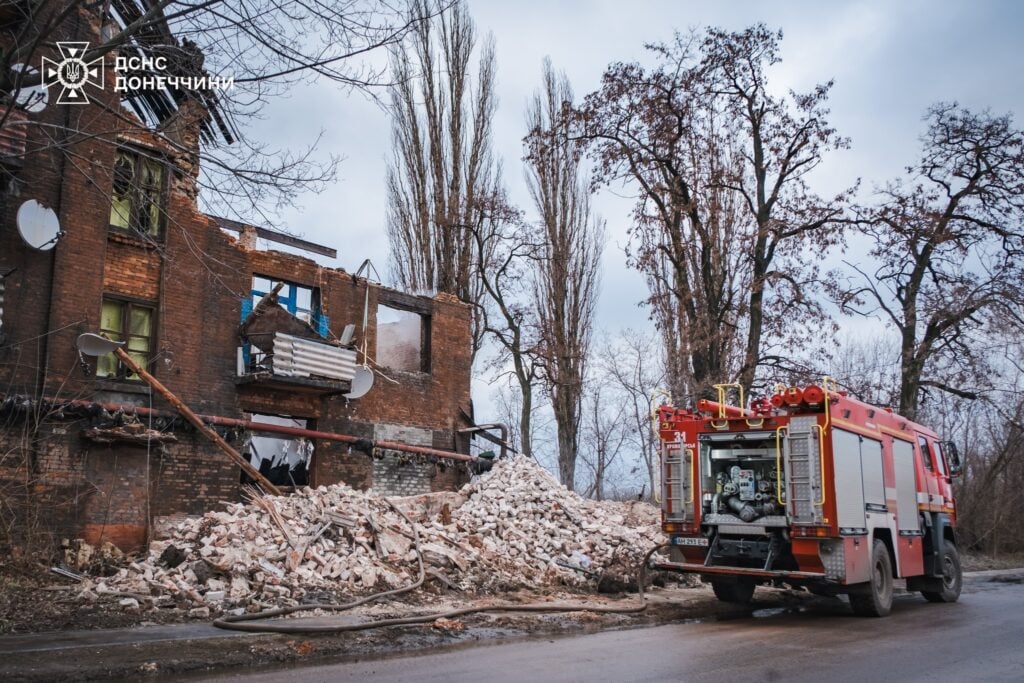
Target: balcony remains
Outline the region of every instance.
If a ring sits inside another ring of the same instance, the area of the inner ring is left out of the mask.
[[[257,383],[302,389],[323,390],[331,393],[348,391],[357,368],[357,353],[355,349],[331,341],[305,321],[294,316],[278,305],[277,292],[279,287],[263,298],[248,312],[243,309],[243,320],[238,332],[242,343],[238,350],[238,374],[240,384]]]

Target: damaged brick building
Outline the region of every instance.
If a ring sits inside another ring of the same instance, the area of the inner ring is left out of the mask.
[[[0,207],[0,497],[3,544],[14,544],[32,532],[47,538],[76,537],[132,548],[145,543],[152,520],[165,515],[199,514],[222,502],[239,500],[246,479],[238,467],[173,413],[167,403],[112,356],[92,358],[78,354],[76,338],[94,331],[124,343],[126,352],[197,413],[415,444],[464,453],[469,451],[471,340],[469,307],[450,295],[414,296],[298,255],[256,248],[258,236],[328,255],[331,250],[270,231],[204,215],[196,204],[200,135],[209,122],[209,108],[189,98],[177,99],[155,126],[144,125],[118,94],[95,88],[87,106],[51,103],[39,112],[1,107],[0,160],[4,175]],[[346,484],[402,495],[457,487],[466,477],[465,463],[369,448],[369,455],[342,443],[220,428],[222,434],[276,484],[287,486]],[[25,238],[26,225],[49,225],[59,225],[60,235],[51,243],[30,245]],[[351,379],[363,364],[375,369],[373,387],[357,398]],[[156,410],[156,416],[134,416],[131,405]]]

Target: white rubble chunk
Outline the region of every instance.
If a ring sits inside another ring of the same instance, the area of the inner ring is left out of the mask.
[[[82,594],[131,593],[153,594],[209,612],[209,604],[260,608],[293,604],[308,592],[327,592],[345,596],[373,593],[380,584],[396,589],[417,579],[419,562],[410,525],[378,495],[339,484],[299,490],[296,494],[227,505],[225,509],[166,526],[164,537],[151,544],[148,556],[96,584],[82,585]],[[651,546],[663,542],[658,509],[644,503],[595,502],[562,488],[552,475],[527,458],[498,461],[490,472],[473,478],[462,490],[391,499],[417,523],[424,564],[459,589],[484,593],[516,586],[541,589],[558,583],[579,586],[594,585],[590,577],[557,564],[582,555],[590,561],[589,571],[628,574]],[[171,543],[183,551],[190,561],[172,569],[160,564],[160,554]]]

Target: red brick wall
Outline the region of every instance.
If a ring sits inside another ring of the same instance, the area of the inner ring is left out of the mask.
[[[104,264],[103,291],[108,294],[117,294],[155,302],[159,299],[160,291],[161,260],[159,254],[153,249],[146,249],[138,239],[110,231]]]
[[[150,132],[132,129],[111,113],[120,107],[110,90],[105,106],[51,106],[29,119],[45,125],[27,128],[27,154],[15,172],[17,194],[0,204],[0,269],[16,268],[5,281],[4,319],[0,334],[0,385],[4,394],[89,399],[169,408],[143,385],[96,379],[94,359],[84,374],[74,344],[77,334],[97,330],[103,295],[115,294],[155,302],[157,315],[152,373],[197,412],[239,418],[246,412],[293,415],[313,420],[318,429],[372,438],[375,424],[407,425],[432,431],[435,448],[455,449],[454,431],[466,424],[461,412],[470,410],[469,307],[448,296],[413,298],[304,258],[279,252],[246,250],[197,209],[195,201],[195,154],[163,142]],[[413,373],[384,370],[397,384],[378,378],[369,394],[355,401],[237,384],[236,353],[242,299],[248,299],[254,272],[318,288],[332,334],[338,337],[348,322],[361,326],[365,296],[369,287],[370,321],[367,338],[371,358],[376,347],[375,314],[378,302],[414,308],[430,317],[431,372]],[[116,459],[85,443],[77,433],[81,425],[68,425],[60,435],[47,425],[45,447],[17,450],[16,465],[0,462],[0,481],[25,481],[52,510],[47,523],[54,533],[110,534],[131,545],[145,521],[146,469],[135,450],[116,449]],[[151,514],[201,513],[222,501],[239,498],[239,471],[223,454],[196,434],[178,430],[180,442],[150,453]],[[117,146],[126,140],[164,155],[180,170],[170,175],[164,235],[156,246],[109,227],[112,170]],[[374,484],[369,457],[338,443],[317,443],[311,472],[315,486],[343,481],[363,489]],[[14,225],[19,204],[31,198],[55,209],[66,233],[52,251],[36,252],[23,244]],[[179,144],[195,145],[195,112],[188,111],[166,128]],[[46,143],[45,133],[67,125],[83,134],[68,140],[72,152],[65,155]],[[459,467],[432,476],[432,489],[453,487],[462,481]],[[0,421],[0,439],[12,439],[24,425]]]
[[[240,470],[229,461],[225,455],[200,436],[178,433],[179,443],[166,445],[163,451],[151,461],[152,492],[151,509],[153,517],[181,513],[196,515],[204,513],[223,501],[237,501],[239,497]]]
[[[133,445],[128,447],[110,446],[94,446],[81,453],[84,479],[93,491],[87,498],[83,512],[82,538],[95,545],[108,541],[124,549],[138,549],[145,546],[147,531],[148,468],[147,460],[153,457],[153,449],[147,454],[147,448]]]

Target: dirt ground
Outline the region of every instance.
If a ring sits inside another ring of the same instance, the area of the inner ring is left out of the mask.
[[[72,582],[50,574],[45,567],[29,568],[22,567],[16,570],[8,568],[0,573],[0,635],[36,632],[127,627],[147,623],[176,623],[187,619],[187,612],[183,610],[163,610],[151,613],[125,609],[118,604],[119,597],[104,597],[94,602],[83,601],[78,595],[78,590]]]

